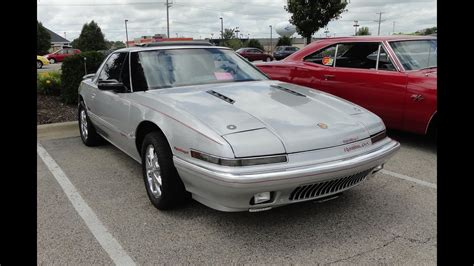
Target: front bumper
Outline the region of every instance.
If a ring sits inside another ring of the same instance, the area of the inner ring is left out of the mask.
[[[185,185],[187,190],[193,194],[193,198],[207,206],[222,211],[244,211],[274,207],[309,200],[325,197],[338,193],[352,187],[348,186],[341,189],[309,198],[295,200],[290,198],[294,190],[298,187],[342,178],[364,173],[362,180],[371,176],[399,149],[400,145],[397,141],[386,138],[383,144],[359,154],[335,160],[329,160],[309,165],[301,165],[294,167],[283,163],[276,170],[274,166],[271,170],[260,169],[254,172],[242,172],[240,167],[215,167],[211,169],[182,159],[175,156],[174,162],[179,174]],[[272,192],[272,198],[270,202],[256,205],[251,205],[251,200],[255,193]]]

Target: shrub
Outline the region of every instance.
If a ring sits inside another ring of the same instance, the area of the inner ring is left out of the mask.
[[[62,71],[61,82],[61,92],[60,96],[62,101],[67,104],[77,103],[78,97],[78,89],[83,76],[86,75],[84,67],[84,57],[86,59],[87,74],[95,73],[104,59],[105,55],[99,52],[91,51],[89,52],[85,52],[72,56],[66,57],[62,64],[61,71]]]
[[[58,72],[44,72],[42,73],[38,73],[37,76],[37,92],[44,95],[60,95],[61,81],[61,74]]]

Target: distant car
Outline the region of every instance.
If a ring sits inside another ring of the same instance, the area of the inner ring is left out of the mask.
[[[62,49],[57,51],[53,53],[45,55],[44,57],[49,60],[49,63],[53,64],[58,62],[62,62],[66,57],[76,54],[79,54],[81,51],[79,49],[69,48],[64,48]]]
[[[259,68],[273,79],[309,87],[327,92],[345,99],[368,109],[382,118],[387,127],[419,134],[427,134],[437,135],[437,38],[429,36],[399,36],[367,36],[328,38],[314,42],[281,61],[256,64]]]
[[[113,52],[104,61],[96,73],[84,76],[79,88],[78,116],[81,139],[86,146],[96,146],[106,139],[141,164],[146,192],[152,204],[159,209],[170,209],[182,203],[190,197],[212,208],[223,211],[262,211],[283,205],[324,198],[329,199],[359,184],[383,168],[384,163],[399,149],[400,144],[386,136],[385,127],[380,118],[363,108],[331,95],[300,86],[269,79],[252,64],[227,47],[170,45],[166,46],[125,48]]]
[[[236,51],[236,52],[245,58],[250,61],[262,60],[263,61],[273,61],[274,59],[272,55],[264,53],[263,51],[257,48],[241,48]]]
[[[273,54],[273,55],[276,60],[280,60],[285,58],[290,55],[299,50],[299,48],[298,47],[290,46],[277,46],[275,51]]]
[[[44,65],[48,65],[49,63],[49,62],[45,57],[37,55],[37,69],[41,69],[43,66]]]

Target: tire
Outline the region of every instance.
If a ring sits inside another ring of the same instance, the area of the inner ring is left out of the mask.
[[[149,198],[151,202],[158,210],[165,210],[172,209],[184,204],[189,197],[189,193],[185,189],[184,185],[174,165],[172,157],[172,152],[164,136],[161,132],[155,131],[147,134],[144,139],[141,147],[142,169],[145,187]]]
[[[52,64],[56,63],[56,60],[54,58],[50,58],[52,59],[49,59],[50,64]]]
[[[272,58],[271,57],[267,57],[266,60],[268,62],[272,61]]]
[[[42,68],[43,64],[41,61],[37,60],[37,69],[41,69]]]
[[[95,128],[89,118],[83,101],[81,101],[79,105],[78,112],[78,119],[80,135],[83,143],[87,146],[91,147],[100,145],[104,143],[104,139],[96,132]]]

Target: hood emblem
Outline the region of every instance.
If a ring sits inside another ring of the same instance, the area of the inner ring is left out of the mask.
[[[322,129],[327,129],[328,128],[327,124],[323,123],[319,123],[316,125]]]
[[[226,127],[230,130],[235,130],[237,127],[234,125],[229,125]]]

